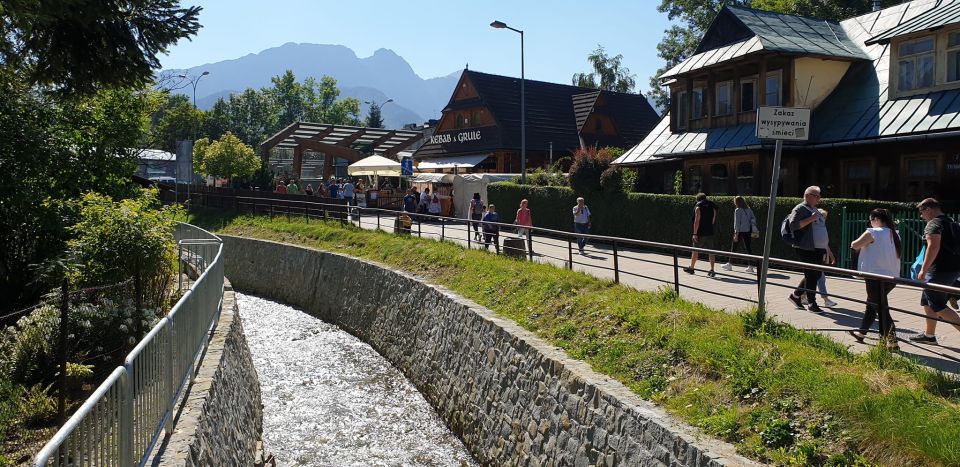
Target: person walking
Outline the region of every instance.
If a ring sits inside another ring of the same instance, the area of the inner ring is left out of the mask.
[[[308,183],[304,191],[304,194],[308,196],[312,196],[314,195],[314,191],[313,187],[311,183]]]
[[[759,231],[754,213],[741,195],[734,198],[735,209],[734,218],[734,230],[730,252],[735,252],[738,245],[742,245],[743,250],[747,255],[752,255],[752,249],[751,245],[754,235],[759,235]],[[728,258],[728,262],[721,266],[724,270],[733,271],[732,259]],[[756,273],[755,268],[753,264],[749,264],[744,271],[748,273]]]
[[[899,277],[902,248],[901,241],[891,214],[888,210],[879,208],[871,211],[869,215],[870,227],[858,238],[851,243],[851,248],[859,251],[857,266],[859,271],[886,276]],[[892,318],[890,314],[887,297],[896,284],[872,279],[865,279],[867,298],[866,309],[858,331],[848,331],[852,337],[859,342],[863,342],[875,319],[879,314],[881,338],[886,340],[887,349],[898,350],[898,346]]]
[[[826,284],[826,274],[821,271],[817,284],[817,290],[824,302],[824,306],[831,308],[837,306],[838,304],[830,299]],[[825,223],[829,212],[823,209],[818,209],[819,212],[823,217]],[[801,297],[803,305],[809,305],[808,301],[805,295]]]
[[[804,192],[804,202],[795,206],[788,218],[790,231],[800,239],[795,248],[800,261],[811,264],[821,264],[825,262],[831,265],[835,263],[835,257],[829,246],[829,238],[825,221],[821,213],[817,210],[821,197],[820,186],[809,186]],[[805,309],[800,296],[805,294],[809,303],[806,308],[811,312],[818,313],[824,312],[816,303],[815,287],[821,272],[814,269],[803,269],[804,277],[788,298],[798,309]]]
[[[474,240],[478,242],[480,241],[479,222],[484,214],[484,206],[480,194],[475,192],[470,202],[469,211],[469,215],[471,220],[474,233]]]
[[[577,204],[573,207],[572,212],[574,220],[574,232],[581,234],[588,234],[591,226],[591,222],[590,218],[591,214],[590,209],[585,205],[585,201],[583,197],[577,197]],[[578,237],[578,247],[580,255],[585,255],[585,248],[587,241],[586,237]]]
[[[429,187],[425,187],[423,191],[419,196],[418,213],[427,213],[431,200],[431,196]]]
[[[496,212],[495,205],[491,203],[487,208],[487,212],[482,216],[483,226],[484,248],[488,250],[491,242],[492,241],[495,247],[496,253],[500,254],[499,239],[499,225],[490,223],[499,223],[499,216]]]
[[[337,183],[335,178],[331,177],[328,186],[328,191],[329,197],[335,199],[339,198],[339,186]]]
[[[960,277],[960,256],[957,252],[960,245],[960,240],[957,236],[959,229],[954,220],[942,213],[940,202],[933,198],[926,198],[917,205],[921,218],[927,222],[924,232],[926,251],[918,276],[919,280],[934,284],[952,286]],[[937,344],[936,334],[935,334],[937,322],[934,318],[940,318],[950,322],[960,332],[960,317],[957,312],[947,306],[947,293],[924,289],[921,296],[921,304],[927,317],[925,321],[925,332],[909,338],[911,342]]]
[[[698,193],[696,197],[697,202],[695,206],[692,238],[694,247],[708,249],[716,249],[715,232],[718,210],[717,205],[710,200],[705,193]],[[687,274],[695,274],[695,266],[700,254],[696,251],[691,254],[690,266],[683,269]],[[710,277],[715,277],[715,254],[709,254],[708,257],[710,265],[710,271],[706,274]]]
[[[521,200],[519,208],[516,213],[515,223],[518,227],[517,229],[518,235],[522,238],[526,238],[530,232],[530,227],[532,227],[532,217],[530,209],[528,207],[528,200],[526,199]]]
[[[440,216],[442,210],[441,201],[438,195],[434,193],[431,198],[431,200],[428,209],[429,214],[433,216]]]
[[[342,186],[342,193],[343,199],[345,199],[347,203],[347,206],[355,206],[355,186],[351,183],[350,179],[347,179]]]
[[[283,194],[287,194],[287,188],[285,184],[284,184],[282,180],[281,180],[277,182],[277,186],[275,188],[275,192],[278,193]]]
[[[403,198],[403,202],[404,212],[412,214],[416,212],[418,199],[414,191],[411,187]]]
[[[296,182],[295,179],[291,179],[288,184],[287,187],[287,193],[292,194],[299,194],[299,187]]]

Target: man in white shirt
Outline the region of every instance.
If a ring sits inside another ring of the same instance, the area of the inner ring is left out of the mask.
[[[584,198],[578,196],[577,200],[577,204],[573,207],[572,212],[574,219],[574,229],[576,233],[585,234],[589,233],[590,224],[590,210],[585,204]],[[581,255],[585,255],[584,250],[587,241],[585,237],[578,237],[578,248]]]

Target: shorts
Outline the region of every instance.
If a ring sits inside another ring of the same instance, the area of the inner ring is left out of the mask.
[[[930,290],[923,290],[920,302],[922,306],[928,306],[936,312],[939,312],[947,308],[948,293]],[[943,272],[936,271],[929,273],[928,283],[948,286],[952,286],[960,276],[960,271],[947,271]]]
[[[716,241],[714,235],[707,236],[697,236],[698,240],[693,242],[693,246],[697,248],[712,249],[716,249]]]

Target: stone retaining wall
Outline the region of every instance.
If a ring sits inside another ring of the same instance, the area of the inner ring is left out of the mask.
[[[369,344],[400,369],[434,407],[480,463],[487,465],[572,465],[716,466],[754,464],[736,454],[730,445],[695,435],[695,431],[674,421],[660,409],[636,396],[620,383],[593,372],[586,363],[569,358],[564,352],[489,310],[450,291],[384,266],[342,255],[267,241],[225,236],[226,273],[237,289],[290,304],[347,330]]]
[[[262,410],[260,385],[246,340],[231,285],[227,281],[220,318],[194,382],[186,395],[173,432],[162,447],[154,466],[209,466],[214,465],[255,466],[258,445],[262,431]]]

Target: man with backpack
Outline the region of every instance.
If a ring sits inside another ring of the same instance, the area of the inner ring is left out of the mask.
[[[787,229],[800,261],[812,264],[834,264],[836,259],[829,247],[829,238],[824,217],[817,209],[821,196],[820,186],[809,186],[804,193],[804,202],[795,206],[788,217],[782,230],[782,235]],[[805,293],[809,304],[807,308],[810,312],[819,313],[823,312],[815,301],[816,295],[816,286],[822,271],[811,269],[803,270],[804,277],[800,282],[794,292],[789,295],[789,300],[799,309],[804,309],[801,298]]]
[[[715,241],[716,225],[718,210],[718,206],[709,199],[705,193],[699,193],[695,196],[697,201],[694,212],[693,231],[692,239],[694,247],[715,250],[717,246]],[[695,274],[695,266],[699,256],[699,252],[693,251],[691,257],[690,266],[683,269],[687,274]],[[708,258],[710,266],[708,277],[715,277],[715,255],[709,253]]]
[[[932,198],[923,199],[917,206],[921,218],[927,222],[924,232],[926,244],[926,252],[918,276],[919,280],[934,284],[952,286],[960,277],[960,226],[953,220],[944,214],[938,201]],[[947,293],[924,289],[921,296],[921,304],[927,317],[925,332],[909,338],[910,341],[917,343],[937,343],[935,332],[937,321],[930,318],[940,318],[955,323],[960,323],[960,318],[956,312],[947,306]],[[960,330],[960,324],[953,324],[954,328]]]

